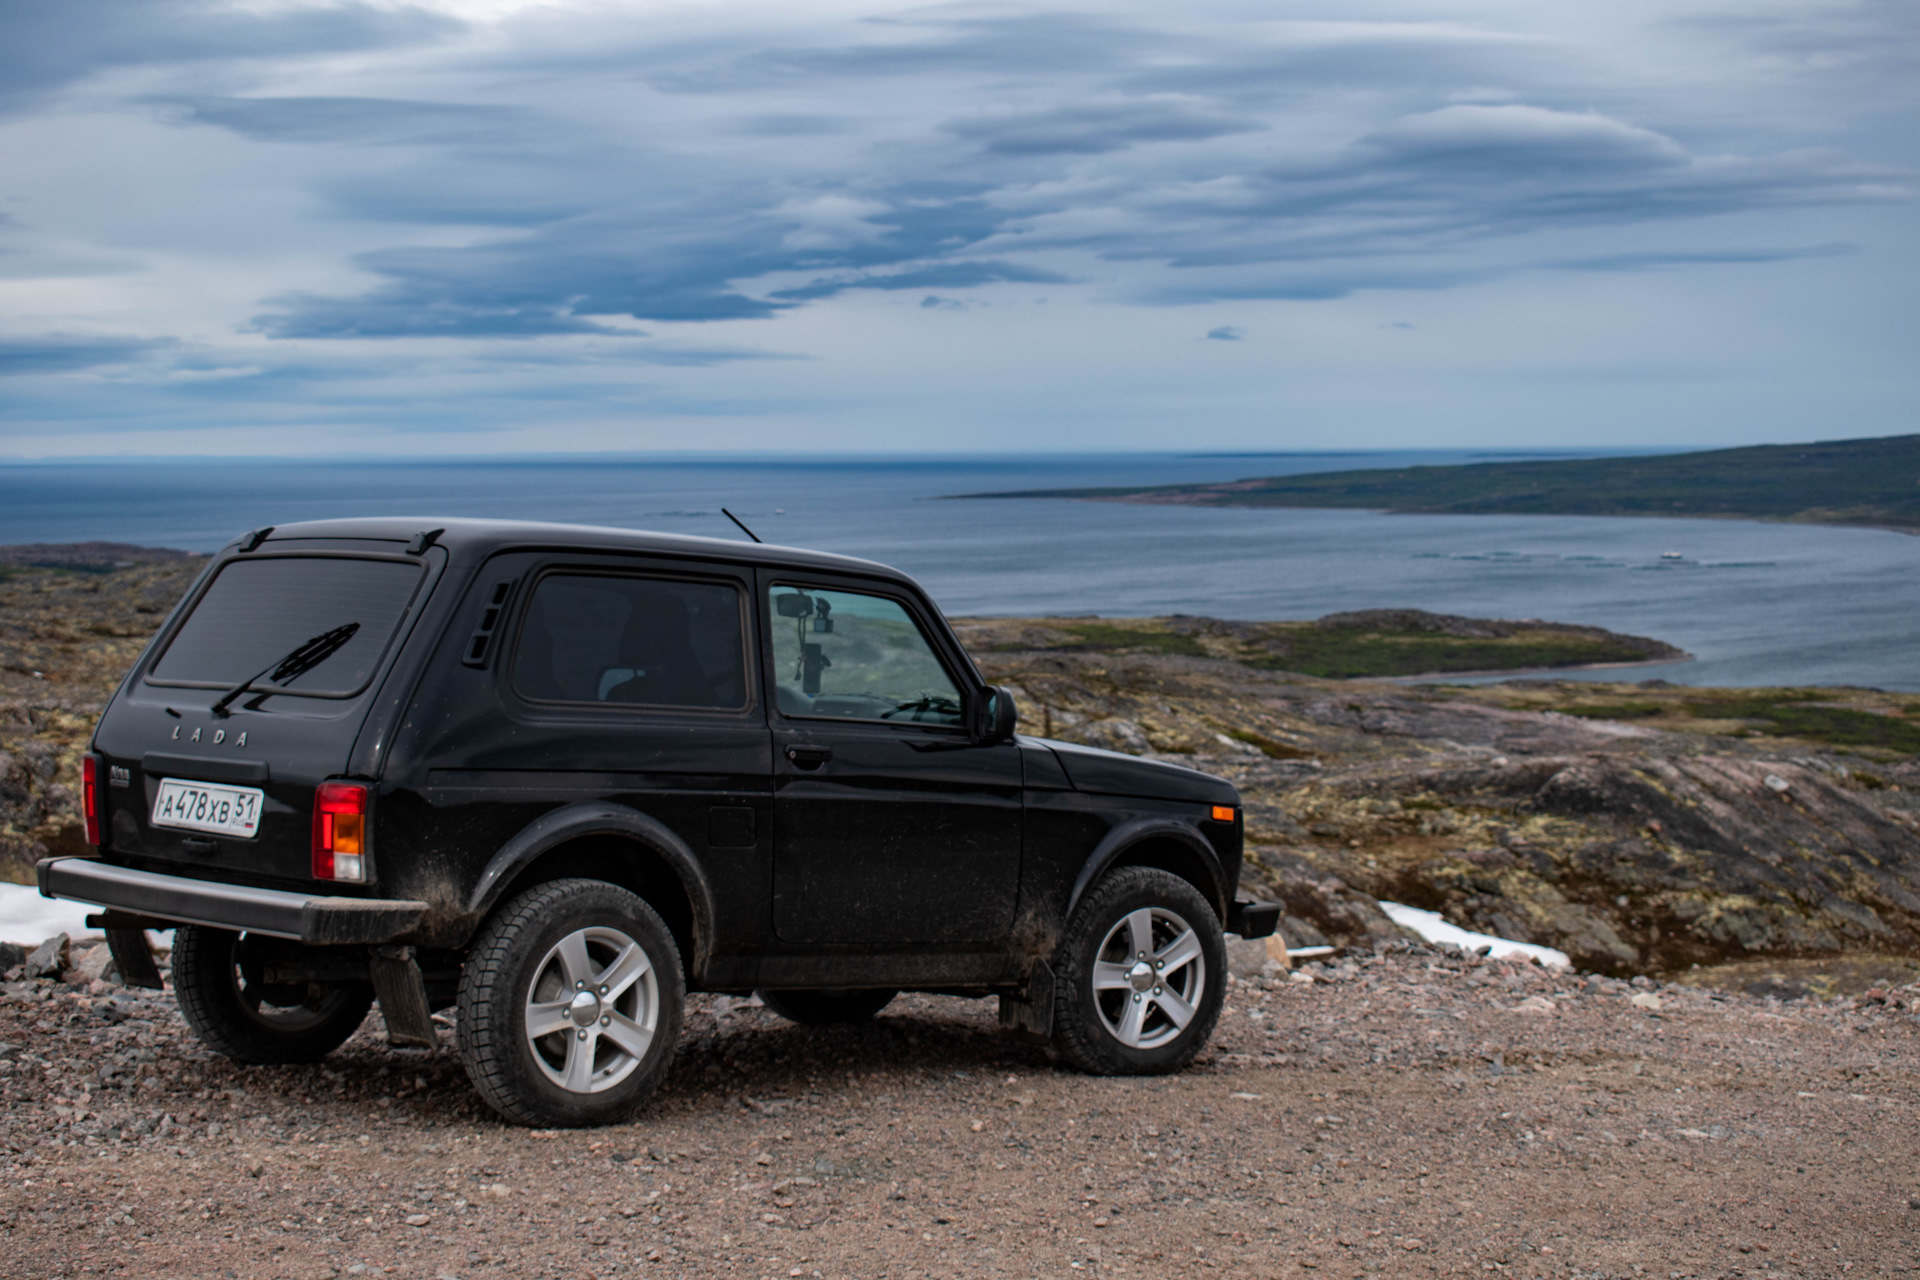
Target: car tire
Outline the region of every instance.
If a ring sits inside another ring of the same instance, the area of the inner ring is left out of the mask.
[[[250,963],[244,934],[189,924],[176,929],[171,961],[176,1002],[191,1029],[206,1047],[236,1062],[251,1065],[310,1063],[321,1059],[345,1042],[362,1024],[375,998],[370,982],[271,984],[264,982],[257,965]]]
[[[1074,910],[1057,952],[1053,1044],[1062,1059],[1080,1070],[1099,1075],[1149,1075],[1175,1072],[1193,1059],[1215,1027],[1224,998],[1225,944],[1214,908],[1189,882],[1164,870],[1128,866],[1109,873],[1090,890]]]
[[[474,1087],[492,1108],[509,1121],[542,1129],[620,1123],[636,1112],[663,1079],[675,1053],[683,1019],[685,992],[679,952],[668,928],[649,904],[626,889],[598,880],[566,879],[540,884],[497,909],[477,934],[460,977],[457,1020],[459,1053]]]
[[[786,1020],[808,1027],[843,1025],[869,1021],[884,1009],[898,994],[897,989],[860,989],[829,988],[823,989],[763,990],[756,993],[767,1008]]]

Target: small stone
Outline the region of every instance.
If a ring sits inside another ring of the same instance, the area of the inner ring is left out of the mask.
[[[1229,935],[1226,941],[1226,948],[1229,974],[1242,979],[1262,976],[1262,969],[1269,957],[1264,939],[1245,939]]]
[[[411,1227],[420,1228],[427,1226],[431,1221],[430,1215],[419,1213],[407,1216],[404,1220],[405,1224]]]
[[[6,942],[0,942],[0,972],[5,972],[24,963],[28,953],[27,948],[18,943]]]
[[[108,975],[115,972],[110,948],[102,943],[81,951],[72,956],[66,975],[68,982],[85,983],[108,980]]]
[[[973,1120],[970,1125],[970,1131],[976,1133],[982,1132],[985,1126],[984,1121],[978,1120]]]
[[[760,1166],[767,1166],[773,1164],[773,1158],[765,1152],[756,1154],[753,1158],[753,1163]]]
[[[52,977],[57,979],[65,970],[69,962],[69,936],[65,933],[60,933],[44,941],[29,954],[24,962],[26,978]]]
[[[1764,787],[1777,794],[1785,794],[1790,788],[1790,784],[1783,778],[1775,774],[1767,774],[1763,780]]]
[[[1664,1008],[1664,1004],[1660,997],[1650,992],[1643,991],[1634,993],[1629,999],[1629,1003],[1637,1008],[1654,1011]]]

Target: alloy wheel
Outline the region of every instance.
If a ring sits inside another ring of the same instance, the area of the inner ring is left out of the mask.
[[[653,964],[642,947],[620,929],[598,926],[572,931],[555,944],[536,967],[526,997],[523,1024],[536,1064],[553,1084],[574,1093],[597,1093],[617,1086],[637,1068],[652,1044],[660,1013],[658,983]]]
[[[1163,907],[1145,907],[1130,912],[1111,927],[1099,949],[1090,975],[1095,1003],[1103,1024],[1119,1043],[1133,1049],[1154,1049],[1176,1038],[1194,1018],[1206,989],[1206,964],[1200,938],[1183,917]]]

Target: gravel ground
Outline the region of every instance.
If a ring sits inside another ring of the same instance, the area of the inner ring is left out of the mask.
[[[1196,1067],[1169,1079],[1095,1079],[1052,1068],[1040,1051],[992,1036],[992,1003],[904,996],[870,1027],[815,1032],[787,1025],[754,1002],[698,996],[671,1080],[636,1124],[598,1131],[530,1132],[500,1126],[483,1111],[448,1051],[387,1051],[376,1016],[340,1053],[312,1068],[240,1069],[209,1055],[187,1034],[168,998],[92,984],[10,981],[0,991],[0,1273],[8,1276],[417,1277],[1190,1275],[1851,1276],[1918,1270],[1914,988],[1822,1005],[1596,979],[1414,947],[1231,985],[1221,1032]]]

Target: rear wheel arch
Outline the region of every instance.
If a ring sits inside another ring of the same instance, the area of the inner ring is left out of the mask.
[[[469,901],[469,914],[475,921],[484,920],[496,907],[545,882],[573,878],[605,881],[624,888],[646,901],[667,926],[680,953],[689,984],[704,967],[711,950],[714,913],[711,893],[691,848],[664,824],[632,808],[605,803],[572,805],[545,815],[513,838],[489,862]]]

